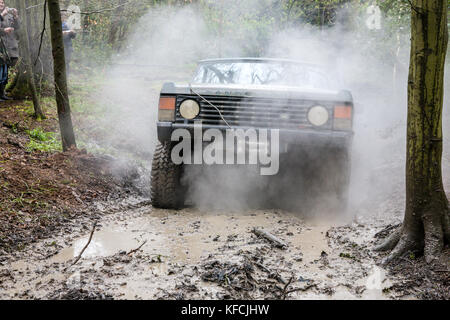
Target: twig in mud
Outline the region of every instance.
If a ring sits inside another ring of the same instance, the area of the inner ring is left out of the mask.
[[[292,276],[286,284],[282,290],[282,292],[281,296],[283,300],[285,300],[288,294],[295,292],[301,291],[304,292],[314,287],[318,287],[317,286],[316,284],[312,284],[305,286],[307,287],[300,288],[296,288],[288,290],[287,290],[289,286],[292,282],[294,278],[294,276]]]
[[[272,271],[268,268],[263,265],[263,264],[256,262],[254,262],[255,265],[263,271],[269,274],[269,278],[272,278],[283,284],[286,284],[286,281],[277,273]]]
[[[89,237],[88,241],[79,254],[75,260],[70,266],[64,269],[66,270],[70,267],[74,265],[80,260],[82,255],[89,245],[91,241],[97,225],[97,221],[95,221],[91,232]]]
[[[284,285],[288,282],[287,281],[283,279],[281,275],[277,272],[272,272],[269,274],[269,278],[272,279],[274,279]],[[281,288],[280,289],[281,291]]]
[[[293,282],[291,281],[295,278],[292,276],[291,277],[287,283],[285,285],[282,291],[282,299],[285,300],[287,294],[287,290],[288,286]]]
[[[257,262],[253,263],[262,270],[270,274],[273,272],[262,264]]]
[[[283,284],[286,284],[286,280],[283,279],[282,276],[277,273],[275,273],[274,279],[278,281]]]
[[[139,247],[128,252],[127,255],[129,256],[138,251],[147,243],[147,240],[145,240]]]
[[[59,251],[55,251],[55,252],[50,253],[45,256],[39,259],[42,260],[46,260],[59,253],[57,252]]]
[[[310,285],[309,285],[303,288],[298,288],[292,289],[286,292],[286,295],[291,293],[301,291],[303,292],[308,290],[314,287],[318,287],[317,286],[316,284],[312,284]]]
[[[268,240],[276,246],[282,249],[286,249],[288,246],[285,242],[275,236],[264,230],[263,230],[255,228],[251,231],[257,236],[260,237],[262,237]]]

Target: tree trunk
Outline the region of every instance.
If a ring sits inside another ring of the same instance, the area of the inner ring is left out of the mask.
[[[89,16],[90,15],[86,14],[83,19],[82,34],[82,41],[84,45],[86,45],[90,37],[88,36],[88,32],[90,36],[90,21]],[[89,12],[89,0],[84,0],[83,5],[83,11],[88,12]]]
[[[376,249],[381,250],[393,250],[383,262],[387,263],[411,251],[424,253],[427,263],[431,262],[442,250],[445,242],[450,240],[449,205],[442,183],[442,168],[441,164],[443,141],[442,127],[444,75],[444,69],[448,38],[447,15],[447,2],[442,0],[413,0],[412,5],[411,34],[411,50],[408,86],[407,158],[406,163],[406,205],[404,221],[402,227],[389,237],[386,242]]]
[[[30,42],[30,48],[34,70],[35,78],[36,82],[39,84],[38,91],[41,95],[53,96],[54,92],[53,92],[51,83],[53,82],[53,66],[50,40],[47,32],[43,32],[44,28],[43,24],[45,19],[45,30],[49,30],[49,21],[47,13],[47,5],[43,6],[38,6],[26,11],[30,14],[31,25],[30,23],[28,27],[33,31],[29,33]],[[29,3],[35,5],[42,4],[42,0],[34,0]],[[41,43],[41,36],[42,38],[42,46]]]
[[[118,32],[122,26],[124,18],[123,19],[123,14],[125,6],[126,0],[119,0],[117,9],[116,10],[111,22],[111,30],[110,28],[108,43],[115,49],[120,49],[121,45],[121,44],[118,38]]]
[[[34,117],[37,119],[44,119],[45,117],[40,105],[39,97],[37,92],[32,63],[31,53],[30,51],[29,30],[28,25],[30,21],[29,16],[25,8],[25,0],[22,0],[18,2],[19,7],[17,8],[22,15],[22,27],[19,29],[21,42],[23,40],[23,45],[24,51],[22,52],[26,70],[26,79],[31,92],[34,108]]]
[[[54,63],[55,94],[56,98],[59,121],[63,150],[66,151],[72,147],[76,147],[76,144],[71,117],[70,106],[67,88],[67,80],[66,73],[65,56],[63,40],[62,25],[59,1],[57,0],[48,0],[48,6],[50,22],[51,35],[52,51]]]
[[[39,94],[49,96],[54,94],[50,87],[52,80],[51,76],[53,68],[51,53],[50,42],[46,34],[44,34],[41,50],[38,58],[38,53],[40,44],[41,34],[43,28],[44,12],[44,6],[37,6],[26,10],[29,44],[29,49],[33,67],[35,83]],[[17,99],[24,99],[31,95],[31,90],[28,84],[26,63],[21,58],[15,68],[16,70],[13,78],[10,82],[7,88],[11,95]],[[25,51],[25,41],[19,41],[20,56],[23,57]],[[42,0],[27,0],[25,5],[30,6],[40,4]],[[15,0],[14,7],[19,8],[21,0]],[[20,12],[23,21],[25,16],[25,12]],[[48,25],[48,16],[46,20],[46,25]]]

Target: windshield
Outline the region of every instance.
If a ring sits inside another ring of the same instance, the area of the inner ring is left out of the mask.
[[[247,62],[243,61],[233,62],[226,61],[216,62],[201,63],[198,68],[193,80],[194,84],[226,84],[259,85],[290,86],[298,87],[329,89],[330,85],[329,80],[323,71],[317,67],[305,64],[290,62],[271,62],[263,61],[259,62],[251,61]]]

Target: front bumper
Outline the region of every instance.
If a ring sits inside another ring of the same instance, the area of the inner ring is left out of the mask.
[[[279,129],[279,133],[280,143],[308,147],[326,147],[349,148],[352,142],[354,133],[347,131],[318,130],[304,129],[292,130],[290,129]],[[158,140],[161,142],[167,142],[171,141],[172,132],[177,129],[187,129],[191,134],[194,139],[194,124],[181,124],[169,122],[157,122],[157,128]],[[235,127],[229,128],[226,126],[206,125],[202,125],[202,130],[203,132],[209,129],[217,129],[222,131],[242,129],[245,130],[249,129],[262,130],[268,130],[265,128]]]

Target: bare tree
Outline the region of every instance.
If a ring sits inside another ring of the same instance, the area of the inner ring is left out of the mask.
[[[45,20],[47,26],[49,20],[44,18],[44,7],[41,0],[25,0],[26,10],[20,10],[22,21],[26,20],[26,24],[29,42],[28,41],[29,50],[25,48],[26,41],[19,41],[19,46],[22,58],[25,52],[29,52],[31,58],[34,77],[37,91],[40,95],[52,92],[47,84],[52,82],[52,74],[53,67],[51,53],[51,47],[49,39],[44,31],[43,25]],[[28,96],[32,95],[28,80],[28,73],[26,59],[21,59],[15,68],[16,70],[8,89],[15,98],[22,99]],[[12,4],[17,8],[21,8],[23,0],[15,0]]]
[[[30,21],[29,13],[26,11],[25,0],[19,0],[18,3],[18,8],[23,17],[22,22],[23,26],[19,29],[20,35],[20,39],[22,40],[24,52],[22,52],[23,58],[25,64],[26,76],[26,80],[30,89],[32,97],[34,108],[34,117],[38,119],[44,119],[45,117],[40,105],[40,100],[37,92],[32,63],[31,53],[30,49],[29,32],[29,28],[28,28]]]
[[[115,14],[112,19],[111,27],[109,33],[109,38],[108,42],[113,48],[120,49],[121,44],[118,40],[118,36],[119,30],[122,26],[123,28],[124,20],[123,14],[125,7],[126,2],[127,4],[127,0],[119,0],[119,2],[115,12]]]
[[[442,0],[412,0],[411,33],[411,49],[408,88],[407,158],[406,163],[406,205],[404,221],[402,227],[391,235],[377,250],[393,250],[384,261],[386,263],[411,251],[423,251],[427,262],[431,262],[443,249],[444,241],[450,241],[450,217],[449,204],[443,187],[441,162],[443,145],[442,122],[444,75],[444,70],[448,41],[447,8],[447,2]]]
[[[52,51],[54,63],[54,69],[55,91],[60,129],[63,149],[65,151],[72,147],[76,147],[75,137],[72,124],[70,106],[67,87],[67,81],[65,59],[64,45],[63,41],[62,24],[59,1],[57,0],[48,0],[48,6],[50,23],[51,35]]]

